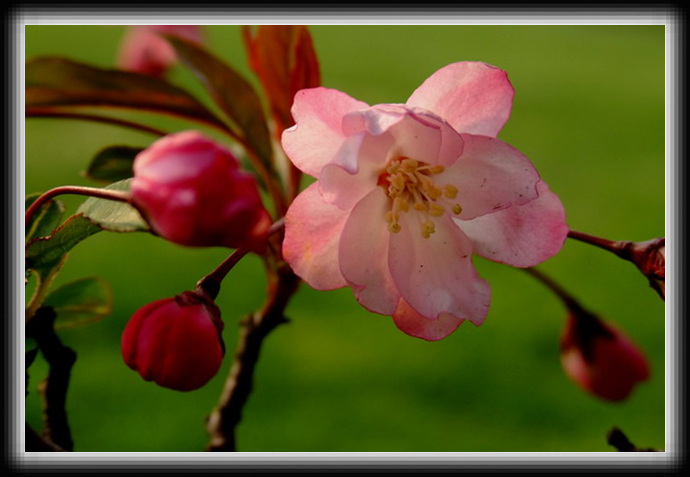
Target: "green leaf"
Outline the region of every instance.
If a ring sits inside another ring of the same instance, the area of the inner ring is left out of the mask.
[[[260,158],[265,168],[270,170],[272,166],[272,149],[269,130],[261,101],[251,84],[232,68],[200,46],[175,36],[166,36],[183,63],[188,66],[205,86],[214,100],[239,130],[241,135]]]
[[[62,203],[54,200],[50,200],[41,206],[39,210],[34,214],[29,222],[25,226],[25,239],[27,243],[35,238],[49,236],[60,223],[64,212],[64,207]],[[25,210],[29,208],[41,195],[41,193],[35,193],[26,197],[25,202]]]
[[[100,231],[101,227],[79,213],[70,217],[48,237],[39,237],[27,244],[25,251],[25,267],[35,271],[39,276],[40,281],[45,282],[60,268],[68,252],[78,243],[88,237]]]
[[[78,208],[77,213],[82,214],[96,225],[102,229],[115,232],[126,232],[149,231],[149,227],[136,209],[127,203],[104,199],[90,197]],[[127,179],[108,185],[105,189],[125,191],[129,190],[131,179]]]
[[[25,104],[27,112],[33,109],[49,109],[84,106],[107,107],[121,107],[173,115],[202,122],[226,129],[224,123],[186,91],[171,84],[164,80],[136,73],[110,69],[103,69],[61,57],[41,57],[25,62]]]
[[[104,279],[97,277],[87,277],[68,283],[57,288],[49,294],[45,301],[43,306],[51,306],[56,314],[55,329],[67,328],[98,321],[112,313],[112,294],[110,286]]]
[[[143,148],[132,147],[128,146],[110,146],[98,152],[89,165],[88,169],[84,173],[85,176],[94,180],[110,183],[127,179],[133,177],[132,165],[136,156]]]

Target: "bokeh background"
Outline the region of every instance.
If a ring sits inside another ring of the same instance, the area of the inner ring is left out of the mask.
[[[398,332],[390,318],[369,313],[356,304],[349,289],[318,293],[304,284],[287,309],[291,322],[275,330],[266,340],[255,378],[255,387],[238,430],[238,450],[278,452],[534,452],[613,451],[606,441],[606,431],[617,425],[640,447],[665,448],[665,305],[632,265],[596,248],[569,240],[560,254],[539,267],[572,292],[587,307],[624,329],[647,355],[653,374],[623,403],[609,403],[585,393],[566,378],[559,365],[559,337],[565,322],[565,310],[553,294],[524,272],[476,258],[475,265],[492,286],[493,302],[487,319],[480,328],[467,323],[448,338],[432,344]],[[370,103],[401,102],[431,73],[451,62],[469,60],[486,61],[507,71],[516,91],[512,116],[499,136],[526,154],[566,206],[569,225],[576,230],[613,239],[641,241],[665,235],[665,26],[437,26],[318,25],[310,27],[321,64],[323,84]],[[95,275],[109,280],[115,297],[113,315],[95,324],[61,332],[62,340],[78,353],[67,401],[76,452],[196,452],[208,443],[203,421],[218,400],[238,335],[238,320],[262,304],[264,284],[262,264],[252,256],[241,262],[224,283],[218,301],[226,324],[224,338],[229,351],[220,373],[205,388],[189,393],[174,392],[146,382],[124,365],[120,353],[120,335],[130,315],[145,303],[190,289],[228,254],[223,248],[187,249],[144,234],[99,233],[76,246],[55,284]],[[107,145],[147,146],[153,137],[112,126],[68,120],[32,119],[25,121],[26,194],[66,184],[96,185],[80,175],[94,154]],[[124,29],[119,26],[70,26],[25,26],[25,56],[60,55],[105,67],[113,66]],[[248,69],[238,26],[206,26],[208,47],[255,82]],[[41,428],[40,402],[35,388],[47,371],[40,357],[31,369],[25,418],[37,429]],[[169,77],[209,104],[210,100],[190,73],[178,65]],[[175,131],[197,126],[192,124],[153,116],[152,123]],[[84,199],[65,197],[69,213]]]

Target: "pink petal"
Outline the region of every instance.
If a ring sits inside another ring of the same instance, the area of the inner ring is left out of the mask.
[[[296,167],[311,176],[318,177],[322,167],[330,162],[346,138],[342,130],[342,122],[343,116],[352,111],[367,108],[367,104],[354,99],[342,92],[327,88],[320,87],[300,90],[296,93],[291,112],[297,124],[284,131],[281,142],[286,153]]]
[[[399,305],[392,317],[397,327],[402,331],[411,336],[431,341],[435,341],[444,338],[454,332],[465,320],[457,318],[449,314],[443,313],[436,319],[430,319],[422,315],[412,308],[404,299],[400,299]]]
[[[336,205],[342,209],[350,209],[373,189],[377,187],[379,176],[385,165],[387,156],[392,145],[390,138],[358,134],[347,139],[337,155],[351,154],[353,158],[348,160],[355,163],[356,167],[348,168],[341,166],[345,159],[337,159],[322,168],[318,183],[323,197],[326,202]]]
[[[529,160],[520,152],[501,140],[484,136],[462,134],[465,145],[462,156],[450,167],[436,179],[437,185],[450,184],[458,189],[457,199],[453,200],[461,205],[462,212],[459,218],[466,220],[517,204],[524,204],[538,197],[536,186],[540,179],[539,174]]]
[[[319,290],[329,290],[342,287],[347,284],[340,271],[338,256],[338,250],[341,233],[349,213],[324,202],[318,190],[318,186],[315,182],[297,196],[289,208],[285,218],[285,236],[283,244],[283,255],[296,274],[312,287]]]
[[[383,190],[377,187],[372,191],[354,207],[344,227],[340,242],[339,261],[342,274],[352,288],[359,303],[370,311],[390,316],[396,310],[400,296],[388,269],[388,245],[390,236],[385,219],[385,214],[389,209],[388,198]]]
[[[564,209],[559,199],[543,181],[536,186],[540,197],[524,205],[515,205],[503,210],[465,221],[457,219],[457,224],[473,242],[475,253],[491,260],[518,267],[528,267],[533,266],[553,256],[561,250],[568,233]]]
[[[406,104],[427,109],[448,121],[459,132],[476,134],[495,137],[509,118],[514,92],[505,72],[487,64],[476,62],[461,62],[448,65],[433,74],[411,95]]]
[[[402,156],[411,158],[430,164],[451,164],[462,154],[463,144],[463,139],[450,125],[440,118],[426,111],[412,109],[399,105],[387,104],[373,106],[366,110],[350,113],[343,121],[344,127],[350,134],[357,134],[363,132],[375,136],[388,137],[391,142],[391,149],[389,155],[382,159],[387,160],[392,156]]]
[[[422,237],[419,227],[422,220],[426,220],[430,216],[411,211],[400,214],[401,232],[391,234],[389,254],[389,264],[392,277],[401,294],[412,307],[425,317],[433,319],[438,318],[441,313],[447,313],[456,317],[469,320],[478,325],[484,320],[488,311],[490,300],[490,288],[487,282],[479,277],[471,261],[473,249],[470,241],[447,215],[435,219],[435,232],[428,238]]]

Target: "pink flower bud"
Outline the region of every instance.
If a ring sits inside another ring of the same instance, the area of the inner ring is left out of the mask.
[[[628,397],[637,383],[646,380],[649,376],[649,370],[645,357],[629,339],[620,331],[604,323],[600,319],[584,310],[574,310],[569,314],[568,321],[561,340],[561,359],[565,372],[576,384],[595,395],[606,400],[619,401]]]
[[[232,248],[248,246],[254,251],[262,248],[271,219],[263,206],[254,176],[240,170],[238,160],[226,148],[195,131],[188,131],[169,135],[157,141],[136,156],[134,163],[134,178],[131,184],[132,203],[147,221],[154,232],[171,242],[188,246],[224,246]]]
[[[166,34],[175,35],[196,43],[202,43],[202,31],[200,26],[196,25],[136,25],[128,28],[121,45],[118,60],[118,65],[121,69],[157,77],[164,75],[177,58],[172,47],[160,34]]]
[[[174,297],[158,300],[139,309],[131,318],[124,330],[121,343],[122,354],[125,362],[131,369],[138,371],[144,380],[153,381],[161,386],[180,391],[188,391],[196,389],[204,385],[217,373],[222,361],[225,349],[221,334],[223,327],[218,307],[208,298],[197,293],[188,291]]]

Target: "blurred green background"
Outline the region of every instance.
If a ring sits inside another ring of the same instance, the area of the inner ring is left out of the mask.
[[[372,314],[357,305],[349,289],[317,293],[304,284],[287,309],[292,322],[275,330],[266,340],[255,379],[255,387],[238,430],[238,450],[281,452],[536,452],[613,451],[606,441],[607,430],[618,425],[637,446],[665,448],[665,337],[664,304],[633,266],[593,247],[569,240],[559,255],[540,266],[597,313],[624,329],[648,356],[653,375],[623,403],[606,403],[580,390],[566,378],[559,365],[558,342],[566,315],[563,306],[546,288],[522,271],[476,258],[477,269],[492,284],[493,302],[487,319],[480,328],[466,323],[448,338],[432,344],[398,332],[390,318]],[[340,89],[367,103],[402,102],[430,74],[453,61],[481,60],[506,70],[516,90],[512,116],[499,136],[526,154],[565,204],[570,228],[608,238],[641,241],[665,235],[664,26],[320,26],[311,26],[325,86]],[[78,353],[67,401],[76,452],[202,451],[207,441],[204,419],[218,400],[238,335],[238,319],[260,306],[265,285],[260,261],[247,257],[227,278],[218,300],[226,325],[224,336],[229,351],[222,370],[205,388],[189,393],[173,392],[142,380],[121,361],[120,334],[131,313],[146,303],[189,289],[227,255],[225,249],[186,249],[145,234],[98,233],[74,249],[56,284],[91,275],[103,276],[112,286],[115,301],[113,314],[99,323],[61,332],[62,340]],[[95,185],[80,175],[92,156],[105,145],[147,146],[153,137],[116,127],[69,120],[32,119],[25,122],[26,194],[66,184]],[[118,26],[40,26],[25,27],[25,56],[60,55],[102,66],[113,66],[124,29]],[[237,26],[207,26],[207,45],[251,79]],[[41,429],[40,403],[35,389],[47,370],[41,358],[32,368],[25,415],[34,428]],[[203,91],[189,72],[177,66],[169,77],[208,103]],[[155,117],[155,123],[179,130],[197,126]],[[68,197],[63,200],[71,213],[83,199]]]

